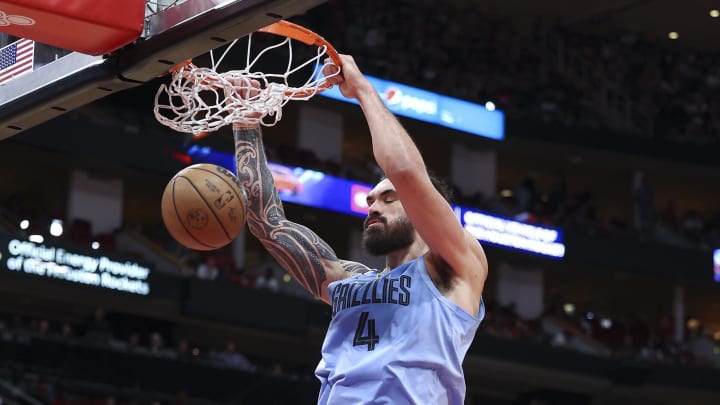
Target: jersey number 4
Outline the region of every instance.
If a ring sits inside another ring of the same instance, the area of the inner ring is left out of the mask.
[[[379,337],[375,331],[375,319],[368,319],[369,312],[362,312],[359,321],[353,341],[353,346],[368,345],[368,351],[374,350],[375,346],[379,341]],[[365,331],[367,327],[367,334],[363,335]]]

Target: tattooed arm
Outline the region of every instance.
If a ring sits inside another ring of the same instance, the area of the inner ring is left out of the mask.
[[[248,196],[247,221],[250,232],[257,237],[266,249],[278,262],[286,270],[302,285],[314,295],[329,303],[326,285],[335,280],[347,277],[354,273],[367,271],[368,267],[356,262],[339,260],[331,247],[309,228],[286,219],[283,207],[267,164],[260,128],[245,128],[236,125],[233,130],[236,144],[235,151],[238,178],[245,188]]]

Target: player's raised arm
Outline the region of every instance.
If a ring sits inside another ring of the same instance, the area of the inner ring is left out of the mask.
[[[363,272],[369,270],[364,265],[354,262],[339,260],[331,247],[314,232],[305,226],[286,219],[282,203],[277,192],[272,175],[267,164],[260,126],[246,128],[241,125],[235,125],[233,129],[235,140],[235,153],[237,165],[237,177],[246,189],[248,199],[247,222],[250,231],[285,270],[314,295],[329,303],[326,286],[329,282],[346,277],[355,272]]]
[[[351,56],[342,55],[342,75],[334,79],[344,96],[358,100],[368,123],[371,135],[374,156],[377,163],[391,182],[410,220],[420,236],[429,247],[432,258],[441,265],[446,264],[452,274],[462,280],[471,292],[467,305],[461,305],[469,309],[478,308],[475,304],[479,301],[487,274],[487,262],[482,248],[476,239],[463,229],[451,207],[433,185],[420,152],[408,134],[392,113],[387,109],[376,91],[359,70]]]

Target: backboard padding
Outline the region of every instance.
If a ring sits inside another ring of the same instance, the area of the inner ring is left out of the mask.
[[[31,73],[18,78],[0,87],[0,140],[10,137],[74,109],[120,91],[141,85],[166,73],[171,66],[184,60],[198,56],[229,41],[245,35],[280,19],[299,14],[326,1],[324,0],[239,0],[222,2],[218,0],[190,0],[150,17],[146,23],[149,34],[134,43],[111,54],[97,57],[75,53],[66,56]],[[222,5],[198,12],[197,6]]]

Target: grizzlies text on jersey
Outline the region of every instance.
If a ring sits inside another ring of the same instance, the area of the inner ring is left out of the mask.
[[[465,386],[462,362],[484,314],[484,307],[481,303],[477,317],[468,313],[442,295],[433,283],[427,271],[424,259],[420,257],[383,274],[372,271],[330,283],[328,289],[333,315],[322,349],[322,358],[315,373],[322,383],[318,404],[464,404]]]

